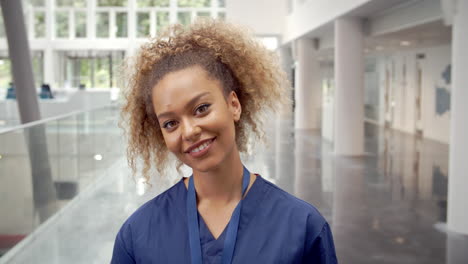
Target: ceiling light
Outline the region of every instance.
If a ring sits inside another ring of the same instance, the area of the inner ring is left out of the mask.
[[[103,157],[101,156],[103,155],[97,154],[95,156],[94,154],[94,159],[98,161],[102,160]]]
[[[402,46],[410,46],[411,44],[411,42],[407,41],[401,41],[400,44]]]
[[[3,65],[4,63],[4,61],[2,60],[0,60],[0,65]]]

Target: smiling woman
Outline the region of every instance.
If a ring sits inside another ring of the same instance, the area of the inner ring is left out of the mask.
[[[123,127],[127,129],[129,138],[128,159],[134,173],[139,172],[135,161],[141,157],[144,162],[142,173],[148,180],[153,165],[163,174],[169,152],[173,153],[179,161],[192,168],[193,175],[180,181],[168,190],[145,204],[126,221],[119,232],[115,242],[112,263],[337,263],[330,227],[326,221],[314,207],[286,193],[256,174],[251,174],[242,164],[240,152],[245,151],[249,134],[262,138],[262,125],[261,112],[267,109],[276,110],[287,103],[288,86],[284,73],[280,70],[276,57],[238,27],[218,21],[206,21],[194,23],[188,28],[172,27],[166,33],[142,47],[135,61],[126,96],[126,104],[123,108]]]

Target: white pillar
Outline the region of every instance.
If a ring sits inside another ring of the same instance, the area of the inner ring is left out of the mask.
[[[449,172],[448,201],[448,228],[453,231],[465,234],[468,234],[468,203],[466,198],[466,194],[468,189],[468,164],[467,160],[468,154],[468,118],[466,114],[468,110],[468,78],[466,71],[468,68],[468,37],[468,1],[454,1],[457,5],[452,28],[452,90],[451,103],[452,107],[451,111],[450,134]]]
[[[364,73],[363,66],[364,62],[363,53],[363,40],[362,23],[359,19],[341,18],[336,20],[334,25],[335,35],[335,82],[336,86],[335,91],[335,105],[334,150],[336,155],[362,155],[364,151]]]
[[[320,128],[321,104],[322,100],[320,82],[319,63],[316,54],[316,49],[314,46],[314,40],[305,38],[301,38],[296,41],[297,63],[295,74],[295,112],[294,116],[295,124],[295,129],[316,129]]]

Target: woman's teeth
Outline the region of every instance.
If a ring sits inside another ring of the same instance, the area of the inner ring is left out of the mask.
[[[200,146],[192,150],[191,153],[195,153],[200,151],[206,148],[211,142],[211,140],[207,142],[206,142]]]

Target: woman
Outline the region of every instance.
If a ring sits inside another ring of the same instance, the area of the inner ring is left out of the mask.
[[[170,151],[180,161],[193,169],[193,175],[180,181],[168,190],[145,204],[134,213],[123,225],[117,236],[114,248],[112,263],[331,263],[337,263],[331,232],[328,224],[314,207],[281,190],[258,175],[250,173],[242,164],[239,152],[245,151],[249,132],[261,135],[261,126],[260,112],[268,108],[275,109],[278,103],[287,99],[287,82],[273,55],[236,27],[217,21],[196,22],[189,28],[174,28],[141,48],[137,58],[127,94],[127,102],[123,109],[129,128],[129,162],[135,174],[137,159],[142,158],[143,162],[142,174],[148,179],[153,165],[162,173]]]

